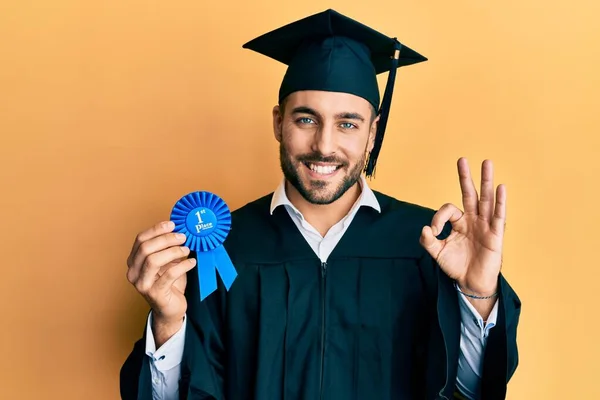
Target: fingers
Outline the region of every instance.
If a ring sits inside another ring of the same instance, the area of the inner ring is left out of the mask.
[[[187,259],[187,255],[186,257],[182,257],[172,261],[171,263],[163,265],[159,270],[157,273],[157,279],[164,274],[164,272],[174,265],[175,264],[179,263]]]
[[[433,235],[437,236],[441,233],[445,224],[449,221],[453,224],[455,224],[460,220],[463,215],[463,212],[453,204],[447,203],[442,206],[434,215],[432,219],[431,226]],[[454,227],[460,229],[459,225]]]
[[[431,227],[427,226],[424,226],[421,234],[420,241],[421,245],[425,248],[434,259],[437,259],[438,254],[440,253],[443,247],[443,242],[435,237],[434,233],[432,231]]]
[[[481,196],[478,205],[479,216],[483,219],[487,221],[491,220],[494,210],[494,194],[493,171],[493,163],[489,160],[484,160],[481,169]]]
[[[190,258],[174,265],[165,271],[163,275],[157,280],[152,289],[158,292],[167,290],[172,287],[175,282],[190,270],[196,265],[196,258]]]
[[[163,221],[144,231],[138,234],[133,244],[128,261],[129,267],[133,261],[133,257],[137,252],[141,244],[151,239],[166,233],[172,232],[176,225],[171,221]]]
[[[463,205],[465,213],[476,214],[478,213],[478,195],[474,185],[469,167],[466,158],[462,157],[457,162],[458,167],[459,179],[461,188]]]
[[[189,255],[190,250],[186,247],[176,246],[152,254],[147,257],[142,267],[138,278],[134,284],[138,291],[143,294],[148,293],[157,280],[159,270],[164,266],[176,260]],[[164,272],[163,276],[168,273],[173,267]]]
[[[138,247],[136,253],[133,254],[129,263],[128,277],[132,276],[134,281],[138,279],[135,278],[140,274],[142,266],[146,261],[147,257],[153,254],[173,246],[179,246],[186,242],[186,235],[179,233],[164,233],[159,236],[154,237],[141,243]]]
[[[505,185],[502,184],[497,187],[496,194],[496,200],[494,213],[493,217],[491,221],[491,228],[496,234],[501,235],[503,234],[505,229],[506,215],[506,204],[507,196],[506,189]]]

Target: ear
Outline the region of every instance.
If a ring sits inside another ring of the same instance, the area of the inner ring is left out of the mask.
[[[372,149],[373,149],[378,125],[380,119],[380,115],[376,115],[378,116],[375,118],[371,124],[368,141],[367,150],[368,153],[371,153]]]
[[[282,127],[283,119],[282,110],[279,105],[274,106],[272,113],[273,115],[273,126],[275,139],[279,142],[281,142],[282,138]]]

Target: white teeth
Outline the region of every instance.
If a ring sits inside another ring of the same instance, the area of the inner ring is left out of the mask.
[[[320,166],[312,164],[310,164],[310,169],[318,173],[318,174],[322,174],[324,175],[333,173],[337,168],[337,166]]]

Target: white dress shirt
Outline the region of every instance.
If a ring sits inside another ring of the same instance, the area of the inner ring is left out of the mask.
[[[486,323],[475,309],[463,296],[460,296],[461,334],[457,381],[457,386],[464,396],[471,400],[479,399],[482,363],[486,342],[490,329],[494,327],[497,317],[498,300]],[[368,185],[365,178],[361,177],[361,195],[347,215],[330,229],[324,237],[312,226],[305,220],[303,216],[289,200],[285,192],[285,180],[279,185],[273,195],[270,209],[271,215],[278,206],[285,207],[293,221],[318,257],[322,262],[326,262],[329,256],[349,226],[360,207],[364,206],[369,207],[381,212],[380,206],[375,195]],[[181,329],[157,350],[151,328],[151,320],[151,313],[147,322],[146,353],[149,358],[152,382],[153,400],[176,400],[178,396],[178,383],[180,375],[180,366],[183,354],[185,334],[187,324],[185,320]]]

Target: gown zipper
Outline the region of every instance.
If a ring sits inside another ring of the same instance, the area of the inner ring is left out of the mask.
[[[321,262],[321,277],[322,275],[321,284],[321,314],[322,318],[321,325],[321,346],[320,369],[320,383],[319,398],[322,399],[323,397],[323,390],[324,368],[325,342],[325,290],[326,286],[325,284],[327,268],[327,262]]]

